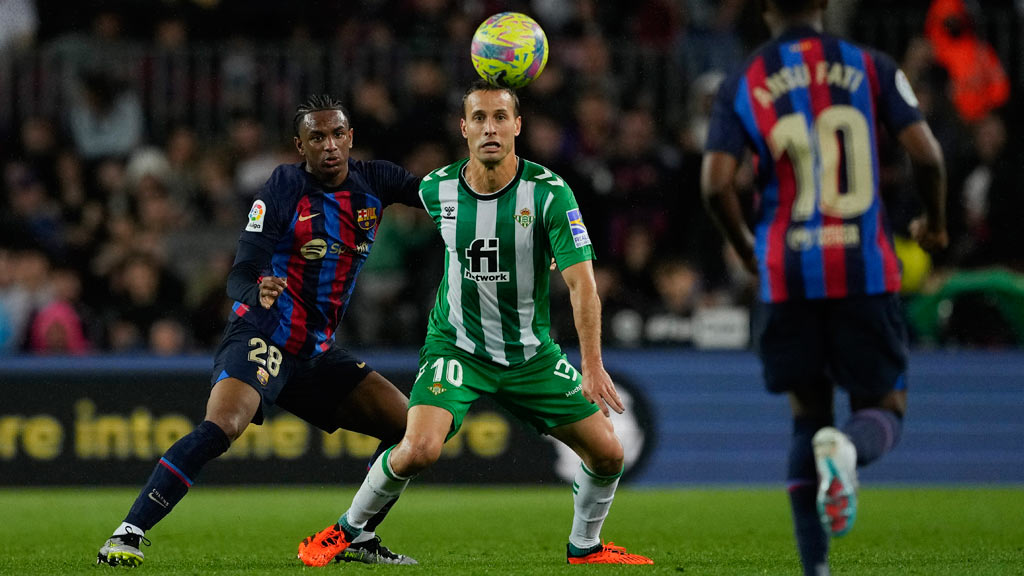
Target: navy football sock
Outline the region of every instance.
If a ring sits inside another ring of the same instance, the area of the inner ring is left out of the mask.
[[[226,451],[230,445],[230,441],[225,433],[214,422],[204,421],[189,434],[180,439],[165,452],[126,517],[125,521],[147,531],[167,515],[184,496],[192,485],[204,465]]]
[[[397,501],[399,498],[396,497],[383,506],[384,507],[368,520],[364,529],[365,532],[375,532],[378,525],[384,520],[388,513]]]
[[[820,429],[831,424],[831,420],[818,418],[798,417],[793,420],[793,428],[788,460],[788,488],[797,545],[805,575],[810,576],[820,574],[822,569],[827,573],[829,539],[818,517],[816,499],[818,482],[812,443],[813,436]]]
[[[902,429],[902,419],[893,411],[877,408],[855,411],[849,420],[843,428],[843,432],[847,435],[857,449],[857,467],[869,464],[889,452],[899,441]]]

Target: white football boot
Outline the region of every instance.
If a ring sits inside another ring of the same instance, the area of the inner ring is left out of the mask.
[[[856,518],[857,496],[856,448],[845,434],[833,427],[824,427],[815,434],[812,441],[819,484],[817,496],[817,505],[819,516],[825,531],[833,536],[841,536],[847,533],[852,527]]]

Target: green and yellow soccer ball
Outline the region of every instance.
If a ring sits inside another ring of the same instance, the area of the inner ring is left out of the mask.
[[[471,52],[472,64],[479,75],[493,84],[516,89],[524,87],[537,78],[543,72],[548,56],[548,43],[545,33],[537,22],[525,14],[513,12],[502,12],[489,17],[477,28],[472,39]]]

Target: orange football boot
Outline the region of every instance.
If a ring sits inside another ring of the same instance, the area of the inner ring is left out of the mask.
[[[336,523],[313,535],[304,539],[298,546],[298,557],[306,566],[324,566],[328,564],[340,553],[351,545],[340,525]]]
[[[581,557],[571,556],[567,554],[567,562],[570,564],[654,564],[653,560],[644,556],[636,554],[628,553],[624,547],[616,546],[612,541],[602,545],[601,549],[597,551]]]

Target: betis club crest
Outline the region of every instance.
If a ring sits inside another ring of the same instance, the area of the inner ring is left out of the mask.
[[[360,228],[364,230],[370,230],[375,226],[377,219],[377,207],[368,207],[357,210],[357,223]]]
[[[533,216],[528,208],[522,208],[519,213],[514,216],[514,220],[518,223],[524,228],[528,228],[535,220],[535,216]]]

